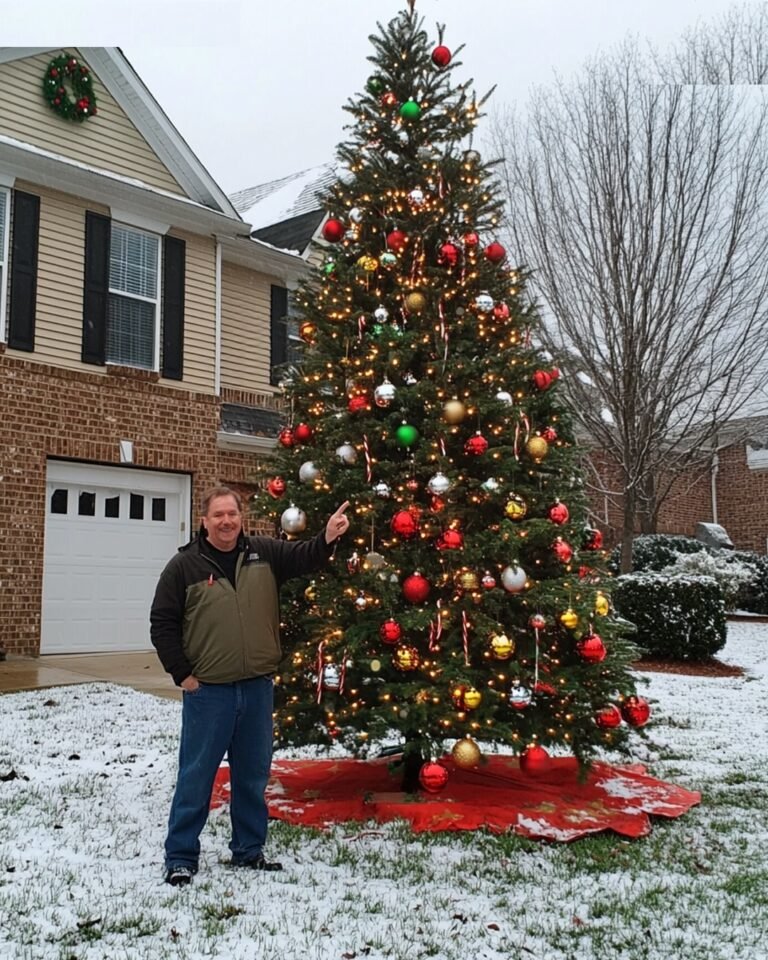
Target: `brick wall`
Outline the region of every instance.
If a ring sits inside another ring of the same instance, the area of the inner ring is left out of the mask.
[[[39,651],[44,546],[46,461],[50,457],[74,459],[108,465],[119,464],[119,440],[132,440],[135,466],[192,474],[193,515],[197,519],[202,492],[213,484],[223,482],[246,486],[254,473],[256,459],[249,455],[220,451],[216,446],[220,404],[216,397],[158,385],[155,374],[108,368],[108,374],[60,369],[13,356],[0,351],[0,408],[3,420],[0,438],[0,644],[9,652],[35,656]]]

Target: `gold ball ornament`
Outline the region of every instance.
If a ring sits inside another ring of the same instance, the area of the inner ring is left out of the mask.
[[[464,737],[456,742],[451,751],[451,756],[456,767],[463,769],[471,769],[478,765],[482,757],[480,749],[475,741],[468,737]]]
[[[443,417],[448,424],[455,425],[462,423],[466,417],[467,413],[465,405],[459,400],[455,398],[446,402],[443,408]]]
[[[602,593],[598,591],[595,599],[594,608],[596,614],[600,616],[607,616],[610,611],[610,604],[608,598]]]
[[[515,646],[514,641],[509,638],[506,634],[501,633],[491,635],[490,646],[491,644],[491,653],[494,659],[499,660],[508,660],[514,652]]]
[[[543,437],[535,436],[530,438],[526,445],[526,450],[528,454],[536,463],[540,463],[547,455],[549,451],[549,445]]]
[[[470,687],[464,691],[463,698],[463,705],[466,710],[474,710],[482,703],[482,694],[476,688]]]
[[[510,498],[505,506],[505,513],[507,517],[514,521],[519,521],[525,518],[528,508],[524,499],[520,496],[515,494],[511,494]]]
[[[367,255],[362,255],[356,262],[357,267],[364,272],[369,273],[375,272],[378,267],[378,260],[374,257]]]
[[[561,623],[568,629],[573,629],[579,624],[579,618],[577,613],[571,608],[569,608],[561,614],[559,618]]]
[[[415,670],[419,667],[420,661],[419,654],[415,647],[403,644],[397,647],[393,653],[393,663],[395,668],[404,672],[409,672]]]
[[[468,591],[477,589],[479,582],[477,574],[472,571],[463,569],[456,574],[455,581],[456,585],[462,589]]]
[[[307,587],[304,592],[304,596],[308,601],[313,602],[317,599],[317,595],[316,584],[313,580]]]
[[[426,298],[422,293],[415,291],[406,296],[405,303],[407,310],[412,313],[419,313],[424,310],[427,304]]]

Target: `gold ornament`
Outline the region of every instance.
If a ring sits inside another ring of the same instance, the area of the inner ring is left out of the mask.
[[[470,710],[476,709],[482,701],[482,694],[476,688],[470,687],[463,692],[463,704],[465,709]]]
[[[367,273],[375,272],[378,266],[378,262],[376,258],[368,255],[363,255],[356,261],[358,268]]]
[[[468,737],[464,737],[456,742],[453,747],[451,753],[454,762],[457,767],[464,769],[470,769],[476,766],[480,762],[482,755],[480,749],[475,741]]]
[[[610,611],[610,606],[608,598],[602,593],[598,591],[594,605],[595,613],[601,616],[607,616]]]
[[[465,405],[459,400],[455,398],[446,402],[443,409],[443,416],[447,423],[453,425],[460,424],[466,417],[467,413]]]
[[[300,324],[299,331],[299,335],[302,340],[307,343],[312,343],[316,338],[318,330],[316,324],[310,321],[305,321]]]
[[[419,667],[420,661],[419,653],[414,647],[407,645],[398,645],[393,654],[393,662],[396,669],[406,672],[415,670]]]
[[[503,633],[491,635],[491,652],[494,659],[501,660],[506,660],[510,658],[514,652],[515,646],[514,641],[510,639],[507,635]]]
[[[472,571],[466,569],[462,569],[456,574],[455,581],[456,585],[462,589],[468,591],[477,589],[479,583],[477,575]]]
[[[307,587],[304,592],[305,597],[308,601],[313,602],[316,600],[317,596],[316,585],[313,580]]]
[[[559,618],[561,623],[568,629],[573,629],[579,624],[579,618],[577,613],[571,608],[569,608],[561,614]]]
[[[520,496],[512,493],[509,500],[505,506],[505,514],[511,519],[515,521],[523,520],[527,513],[527,505],[524,499]]]
[[[549,450],[549,445],[543,437],[535,436],[530,438],[526,445],[526,450],[528,454],[536,463],[540,463],[547,455]]]
[[[426,298],[423,294],[417,291],[415,291],[407,295],[405,302],[406,307],[409,312],[418,313],[425,309],[427,303]]]

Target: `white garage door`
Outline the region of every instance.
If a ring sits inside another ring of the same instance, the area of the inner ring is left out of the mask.
[[[142,470],[50,461],[48,465],[42,620],[41,654],[144,650],[150,648],[148,615],[159,573],[181,543],[188,539],[190,480],[186,476]]]

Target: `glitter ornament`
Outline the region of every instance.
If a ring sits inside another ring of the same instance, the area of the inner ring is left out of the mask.
[[[539,436],[534,436],[529,439],[526,445],[526,451],[534,462],[539,463],[546,457],[549,451],[549,446],[544,438]]]
[[[427,304],[426,297],[421,292],[415,291],[406,296],[405,301],[406,308],[409,312],[417,314],[424,310]]]
[[[464,737],[456,742],[451,750],[451,754],[454,764],[461,769],[471,769],[477,766],[483,756],[480,749],[475,741],[468,737]]]
[[[409,540],[418,536],[419,530],[419,525],[417,520],[409,510],[399,510],[393,517],[390,525],[393,534],[404,540]]]
[[[420,662],[420,657],[416,647],[403,644],[396,647],[393,653],[393,664],[396,669],[405,672],[410,672],[419,668]]]

